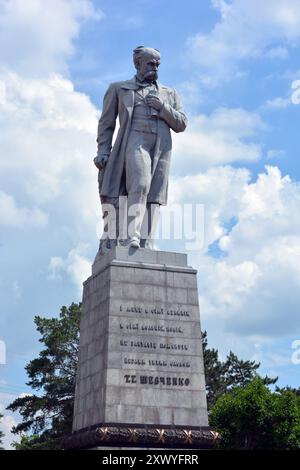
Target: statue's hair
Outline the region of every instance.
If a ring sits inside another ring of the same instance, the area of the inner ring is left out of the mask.
[[[133,51],[133,57],[134,65],[137,66],[137,63],[140,58],[145,54],[147,53],[148,54],[159,55],[160,57],[160,51],[157,49],[144,46],[137,46]]]

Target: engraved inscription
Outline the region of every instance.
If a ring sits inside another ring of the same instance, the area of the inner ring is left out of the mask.
[[[138,341],[121,339],[120,342],[120,346],[135,348],[147,349],[151,349],[155,350],[158,349],[163,350],[184,351],[188,351],[189,347],[188,346],[184,344],[172,343],[161,343],[157,344],[156,342],[146,341]]]
[[[144,359],[128,358],[125,357],[124,360],[124,364],[127,365],[132,365],[145,366],[146,364],[145,360]]]
[[[189,349],[187,345],[177,344],[176,343],[170,344],[160,343],[159,347],[161,348],[159,349],[171,350],[175,350],[188,351],[188,349]]]
[[[144,307],[135,305],[131,307],[120,305],[120,312],[134,313],[141,314],[145,314],[159,316],[166,316],[170,318],[190,317],[190,312],[187,310],[179,310],[160,308],[156,308]]]
[[[191,383],[190,378],[186,377],[173,377],[163,376],[141,375],[139,378],[139,383],[142,385],[156,385],[173,386],[188,387]],[[124,382],[127,384],[134,384],[138,383],[136,375],[124,374]]]
[[[129,386],[158,387],[173,387],[187,389],[191,388],[192,372],[198,369],[193,358],[198,348],[199,339],[195,331],[196,320],[192,320],[191,312],[182,308],[168,308],[157,306],[119,304],[120,313],[114,324],[114,334],[117,334],[122,360],[123,374],[123,383]]]
[[[191,366],[189,362],[185,362],[171,361],[170,363],[170,367],[186,368],[190,368]]]
[[[150,325],[135,323],[131,323],[123,324],[125,323],[120,323],[120,330],[132,331],[153,332],[169,333],[176,334],[183,334],[183,332],[182,327],[165,326],[161,325]]]
[[[191,366],[190,362],[188,361],[177,361],[173,360],[169,361],[158,359],[149,359],[147,360],[143,359],[131,358],[125,357],[123,361],[124,365],[146,366],[161,367],[180,368],[190,368]]]

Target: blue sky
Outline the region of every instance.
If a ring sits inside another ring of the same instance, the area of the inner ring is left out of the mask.
[[[175,136],[170,183],[169,205],[164,214],[177,204],[191,203],[205,205],[204,247],[188,254],[190,263],[198,269],[202,326],[208,330],[209,344],[219,349],[223,358],[231,350],[243,357],[262,361],[261,372],[279,376],[279,385],[300,386],[299,374],[300,366],[292,362],[292,343],[300,338],[300,193],[299,132],[300,44],[300,0],[191,0],[184,2],[131,0],[124,2],[117,0],[0,0],[0,293],[1,297],[0,338],[7,347],[6,364],[0,364],[0,405],[2,410],[15,397],[27,391],[24,366],[41,349],[33,324],[34,315],[57,316],[60,306],[81,300],[81,282],[87,277],[97,249],[97,233],[101,228],[97,186],[97,174],[92,162],[96,149],[96,129],[104,92],[110,82],[133,77],[132,49],[141,43],[161,50],[160,82],[178,89],[189,117],[189,126],[185,133]],[[159,249],[185,251],[185,241],[158,241]],[[5,413],[2,427],[6,432],[19,417]]]

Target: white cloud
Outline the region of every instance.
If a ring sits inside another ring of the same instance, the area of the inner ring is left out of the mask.
[[[267,159],[271,160],[272,159],[281,159],[286,157],[286,153],[285,150],[281,149],[271,149],[267,151]]]
[[[23,290],[20,285],[18,281],[14,281],[12,287],[13,294],[15,299],[18,300],[22,297],[23,293]]]
[[[288,348],[279,347],[275,350],[268,348],[263,349],[261,343],[255,343],[255,353],[254,357],[257,362],[263,362],[265,368],[275,368],[289,366],[291,365],[291,350]],[[272,376],[279,376],[276,373]]]
[[[52,0],[48,2],[41,0],[0,0],[0,59],[2,65],[28,76],[45,76],[53,71],[66,71],[66,60],[74,51],[73,41],[79,36],[81,22],[86,19],[100,20],[104,14],[99,10],[95,10],[90,0]]]
[[[122,18],[122,25],[131,30],[141,29],[144,25],[144,19],[141,15],[135,14],[134,15],[126,17],[127,18]]]
[[[282,175],[277,167],[266,167],[266,173],[260,174],[254,183],[241,181],[239,198],[235,186],[232,191],[236,196],[233,207],[237,221],[233,228],[219,237],[218,247],[224,251],[225,256],[220,259],[201,254],[197,261],[201,282],[201,303],[204,317],[222,321],[226,331],[247,336],[273,337],[290,334],[300,331],[299,315],[300,289],[300,184]],[[228,218],[228,213],[222,211],[223,184],[218,185],[218,191],[212,181],[210,192],[216,191],[221,198],[221,204],[218,208],[217,197],[212,205],[207,205],[207,219],[209,224],[213,214],[218,212],[217,226],[222,227],[222,223]],[[229,178],[228,186],[233,175],[228,173]],[[232,204],[232,200],[228,199],[227,204]],[[197,260],[197,254],[193,255],[193,259]],[[201,183],[201,177],[199,177],[199,187]],[[215,236],[219,231],[215,230]]]
[[[263,106],[263,108],[268,109],[284,109],[291,105],[292,103],[291,98],[276,97],[267,101]]]
[[[3,180],[14,181],[14,188],[20,196],[29,200],[37,207],[32,213],[18,208],[11,197],[2,192],[0,206],[5,215],[1,223],[19,225],[41,221],[43,206],[53,204],[52,209],[57,210],[57,200],[60,206],[81,213],[85,220],[95,216],[97,212],[96,170],[91,159],[96,152],[96,135],[98,112],[86,95],[75,91],[72,82],[56,74],[46,79],[25,79],[13,72],[0,74],[2,97],[0,101],[0,143],[2,154],[0,162],[0,170]],[[96,185],[91,191],[91,181]]]
[[[260,144],[253,141],[257,133],[262,130],[267,129],[259,114],[241,109],[218,108],[209,115],[199,115],[191,118],[187,129],[184,133],[174,137],[174,154],[172,160],[172,171],[176,174],[194,174],[203,169],[208,168],[214,165],[225,164],[233,162],[251,162],[259,160],[262,155],[262,149]]]
[[[97,170],[92,161],[96,151],[96,135],[99,110],[95,107],[88,96],[75,90],[74,85],[67,75],[68,59],[73,52],[74,44],[84,19],[97,17],[91,1],[87,0],[29,0],[25,2],[13,0],[5,2],[0,0],[0,40],[5,33],[5,41],[0,43],[0,168],[1,189],[0,198],[1,251],[4,264],[2,271],[6,273],[0,285],[5,307],[2,322],[2,337],[10,338],[11,352],[32,350],[33,332],[29,331],[21,345],[18,338],[31,322],[37,304],[43,305],[52,288],[58,306],[65,302],[66,295],[77,297],[77,292],[66,278],[65,287],[59,295],[55,285],[47,281],[45,271],[51,253],[57,254],[66,253],[80,241],[91,243],[91,252],[97,249],[96,225],[100,214],[100,206],[97,191]],[[82,252],[77,251],[62,259],[65,264],[60,276],[66,275],[79,287],[81,274],[86,276],[88,262]],[[12,228],[24,228],[21,242]],[[40,231],[27,229],[45,226],[47,221],[47,230]],[[11,362],[9,370],[16,370],[19,366]],[[17,307],[22,294],[22,309]],[[35,290],[36,296],[29,295]],[[22,289],[17,282],[22,281]],[[9,48],[9,53],[3,47]]]
[[[20,0],[0,1],[0,58],[1,62],[0,75],[0,145],[1,151],[0,170],[3,187],[1,192],[0,211],[2,216],[0,224],[13,227],[34,226],[45,224],[46,216],[52,216],[53,210],[57,214],[57,200],[62,211],[76,211],[78,217],[72,216],[75,225],[82,223],[81,215],[87,224],[97,213],[96,173],[91,160],[97,148],[95,141],[98,112],[87,96],[74,90],[73,83],[57,72],[66,70],[66,60],[73,51],[73,41],[78,36],[83,19],[99,19],[102,13],[96,12],[90,0],[54,0],[47,6],[43,0],[29,0],[25,3]],[[91,191],[91,181],[95,181],[95,189]]]
[[[203,204],[205,209],[205,237],[203,250],[205,252],[210,244],[217,240],[223,235],[227,233],[224,224],[230,221],[238,212],[241,199],[244,193],[244,189],[250,179],[250,172],[245,168],[235,169],[229,166],[222,166],[210,168],[205,172],[190,176],[171,178],[169,204],[164,210],[167,211],[172,211],[173,206],[179,203],[194,203]]]
[[[12,449],[11,444],[20,440],[20,437],[11,433],[12,427],[18,424],[17,418],[10,413],[6,411],[6,407],[14,400],[16,399],[18,395],[8,392],[0,392],[0,413],[4,416],[0,421],[0,430],[4,433],[4,437],[2,439],[2,445],[4,449],[8,450]],[[4,389],[8,384],[4,380],[0,380],[0,385],[4,386]]]
[[[198,83],[192,80],[188,80],[190,81],[185,81],[180,83],[177,88],[182,98],[183,102],[184,108],[191,110],[197,111],[204,100],[203,90],[199,87]]]
[[[256,286],[261,274],[259,267],[252,261],[244,261],[232,265],[225,261],[216,261],[209,266],[208,276],[206,281],[210,288],[205,297],[209,297],[211,303],[213,301],[215,310],[219,310],[219,314],[229,319],[232,312],[232,307],[234,307],[235,312],[239,312],[244,306],[245,301]]]
[[[53,256],[55,257],[51,257],[48,267],[48,279],[53,280],[62,280],[62,273],[64,270],[65,266],[65,262],[62,257]]]
[[[295,105],[299,105],[300,103],[300,81],[299,79],[292,81],[291,88],[292,89],[291,102]]]
[[[47,214],[38,208],[31,209],[18,207],[17,206],[13,197],[14,196],[9,195],[2,191],[0,191],[0,226],[5,227],[24,228],[45,227],[48,222],[48,218]]]
[[[88,97],[85,94],[75,91],[71,81],[62,77],[61,75],[52,73],[46,79],[34,79],[24,78],[13,72],[4,72],[0,74],[1,93],[1,99],[0,103],[2,113],[1,124],[7,126],[11,125],[16,122],[16,113],[18,113],[17,120],[17,124],[21,124],[26,125],[38,132],[44,129],[63,130],[72,130],[94,132],[96,111]]]
[[[280,110],[285,109],[292,105],[300,105],[300,80],[297,79],[292,81],[289,92],[289,96],[281,97],[276,97],[268,100],[259,108],[262,110]]]
[[[171,210],[173,204],[184,203],[205,204],[205,243],[202,251],[192,251],[188,252],[190,264],[198,270],[198,280],[202,326],[208,330],[210,345],[218,348],[223,356],[231,349],[240,356],[249,359],[261,361],[264,372],[270,374],[270,370],[277,370],[276,375],[282,375],[284,367],[289,365],[291,337],[299,337],[300,331],[299,309],[300,295],[300,184],[283,175],[277,167],[269,166],[253,180],[248,169],[219,166],[191,176],[172,178],[170,182],[170,204],[165,210]],[[217,248],[217,253],[208,249],[213,243]],[[287,344],[284,350],[283,341]]]
[[[62,280],[64,273],[68,275],[77,287],[81,295],[82,289],[82,284],[91,274],[91,260],[87,259],[85,255],[89,245],[81,243],[69,252],[66,258],[58,257],[51,257],[48,268],[49,274],[48,278],[51,280]]]
[[[266,53],[266,57],[273,59],[284,59],[288,57],[288,49],[284,47],[282,47],[278,46],[280,47],[276,47],[269,49]]]
[[[19,398],[23,398],[33,396],[33,394],[31,393],[24,392],[23,394],[22,392],[19,396]]]
[[[1,338],[0,341],[0,365],[6,364],[6,344]],[[1,385],[1,381],[0,383]]]
[[[200,174],[172,179],[170,186],[170,211],[173,204],[191,202],[205,204],[205,243],[202,252],[191,252],[193,264],[199,271],[202,316],[207,321],[218,322],[220,328],[227,333],[252,337],[271,338],[300,332],[299,310],[300,290],[300,183],[292,181],[289,176],[283,176],[277,167],[267,166],[266,171],[259,174],[256,180],[251,183],[250,172],[245,169],[236,169],[229,167],[212,168]],[[222,256],[212,256],[207,248],[215,243]]]
[[[215,84],[224,79],[229,79],[241,73],[240,64],[247,59],[254,59],[264,57],[272,59],[286,59],[288,52],[288,47],[297,45],[300,37],[300,0],[275,0],[262,2],[258,0],[212,0],[213,7],[220,13],[220,19],[209,34],[198,33],[187,40],[187,47],[192,61],[199,66],[203,81],[209,84]]]
[[[21,439],[16,435],[12,434],[11,431],[12,427],[16,425],[17,423],[14,418],[10,415],[4,415],[2,419],[0,421],[0,429],[4,434],[4,436],[2,440],[2,444],[5,450],[10,450],[14,448],[10,445],[14,442],[17,442]]]

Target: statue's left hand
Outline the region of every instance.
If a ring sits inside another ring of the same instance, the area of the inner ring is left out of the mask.
[[[159,111],[161,110],[163,106],[163,102],[161,98],[159,96],[149,93],[147,97],[146,96],[146,101],[149,106]]]

